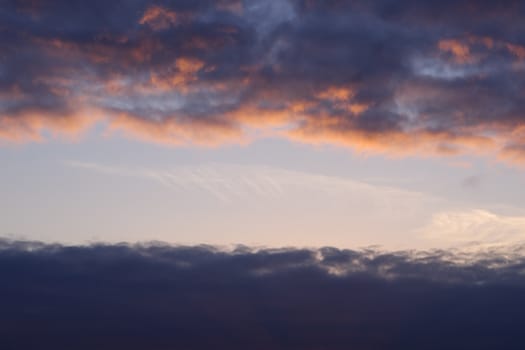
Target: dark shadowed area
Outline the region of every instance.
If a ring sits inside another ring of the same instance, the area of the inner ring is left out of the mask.
[[[0,240],[0,341],[2,349],[211,349],[522,349],[525,299],[524,259],[494,254],[463,255],[441,252],[406,252],[388,253],[371,250],[356,251],[327,248],[316,250],[285,249],[257,250],[241,247],[229,252],[208,246],[180,247],[160,244],[138,245],[100,245],[69,247],[31,242],[17,242]]]

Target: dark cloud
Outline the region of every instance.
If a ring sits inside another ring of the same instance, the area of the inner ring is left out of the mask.
[[[243,139],[247,128],[286,126],[284,136],[307,142],[328,142],[342,144],[364,151],[425,154],[490,153],[516,161],[522,158],[524,126],[525,56],[525,7],[522,1],[444,1],[278,0],[270,2],[254,0],[192,1],[74,1],[54,0],[36,1],[8,0],[0,11],[0,137],[12,139],[37,139],[46,128],[61,133],[79,132],[101,119],[107,120],[109,130],[120,130],[153,141],[179,144],[191,142],[215,144]]]
[[[480,349],[522,349],[524,276],[524,259],[515,257],[512,261],[495,254],[478,255],[460,263],[466,257],[444,252],[424,253],[387,253],[370,250],[355,251],[326,248],[318,250],[283,249],[254,251],[243,246],[230,253],[209,246],[175,247],[158,244],[137,246],[119,245],[101,245],[68,247],[30,242],[1,241],[0,246],[0,341],[2,349],[208,349],[212,347],[234,349]]]

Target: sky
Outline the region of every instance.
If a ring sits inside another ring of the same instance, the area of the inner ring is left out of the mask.
[[[0,335],[0,349],[128,349],[132,350],[219,349],[522,349],[525,264],[525,1],[509,0],[0,0]]]
[[[3,0],[0,15],[0,158],[4,168],[0,175],[1,236],[73,244],[97,241],[109,242],[157,240],[174,243],[199,244],[319,247],[324,245],[351,248],[378,245],[390,249],[422,249],[477,245],[489,246],[519,242],[525,234],[525,202],[522,198],[524,159],[525,28],[519,19],[524,9],[520,1],[301,1],[297,0],[145,1],[39,1]]]

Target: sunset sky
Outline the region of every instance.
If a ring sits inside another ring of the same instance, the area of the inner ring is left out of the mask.
[[[0,10],[0,176],[0,234],[5,237],[72,243],[159,240],[174,243],[244,244],[270,246],[321,246],[356,247],[379,245],[389,248],[424,248],[517,242],[525,237],[524,165],[525,161],[525,25],[521,19],[524,7],[521,1],[301,1],[297,0],[147,1],[41,1],[3,0]]]
[[[0,350],[245,350],[434,350],[523,350],[525,275],[525,0],[0,0]]]

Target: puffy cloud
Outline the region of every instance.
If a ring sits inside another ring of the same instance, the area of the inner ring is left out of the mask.
[[[525,286],[523,278],[523,258],[512,259],[490,254],[474,256],[469,261],[454,262],[454,255],[446,252],[418,253],[338,250],[332,247],[315,250],[285,249],[254,249],[239,247],[229,251],[207,246],[191,247],[175,247],[158,244],[129,246],[125,245],[60,246],[31,242],[0,241],[0,307],[0,334],[4,348],[103,349],[154,349],[171,348],[208,349],[211,344],[222,348],[287,349],[421,349],[463,348],[490,349],[500,346],[510,349],[521,349],[523,294]]]
[[[459,63],[467,63],[473,60],[472,59],[470,52],[470,50],[468,46],[456,40],[441,40],[438,44],[440,50],[452,53],[455,59]]]
[[[250,128],[267,129],[267,133],[305,142],[341,144],[360,151],[393,154],[491,154],[516,163],[525,158],[523,150],[525,71],[525,26],[521,21],[525,8],[520,2],[462,1],[349,1],[283,0],[267,2],[257,0],[235,1],[96,1],[91,2],[51,0],[37,2],[8,0],[0,13],[0,138],[38,140],[46,130],[75,133],[100,120],[105,120],[110,129],[119,129],[142,139],[171,144],[215,144],[249,141]],[[76,128],[64,128],[53,119],[68,119]]]
[[[138,22],[143,25],[147,25],[151,26],[155,30],[161,30],[169,28],[169,27],[177,24],[178,20],[178,16],[176,12],[165,9],[159,6],[150,6],[145,12],[142,17]]]

